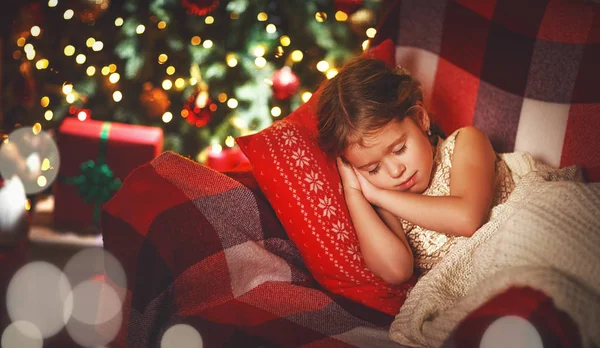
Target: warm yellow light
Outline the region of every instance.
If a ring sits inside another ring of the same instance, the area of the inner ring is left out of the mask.
[[[116,64],[112,63],[114,64],[111,64],[108,66],[109,70],[111,73],[116,72],[117,68]]]
[[[123,96],[121,92],[119,91],[115,91],[113,94],[113,99],[115,102],[119,102],[121,101]]]
[[[63,17],[65,20],[69,20],[73,18],[74,14],[74,11],[70,9],[68,9],[64,12]]]
[[[19,37],[17,40],[17,43],[18,47],[23,47],[25,45],[26,41],[27,40],[23,37]]]
[[[225,140],[225,142],[226,146],[231,147],[235,146],[235,140],[233,136],[229,135]]]
[[[192,77],[189,81],[190,85],[192,85],[192,86],[196,85],[198,81],[197,80],[197,79]]]
[[[32,131],[34,135],[37,135],[41,132],[42,128],[41,124],[36,122],[32,127]]]
[[[288,35],[283,35],[282,37],[281,35],[280,41],[281,45],[285,47],[289,46],[291,44],[291,40]]]
[[[170,90],[172,88],[173,84],[171,80],[167,79],[165,79],[162,83],[162,88],[165,90]]]
[[[274,117],[279,117],[281,115],[282,111],[280,107],[276,106],[271,109],[271,115]]]
[[[223,92],[218,95],[218,101],[222,103],[226,101],[228,97],[227,94]]]
[[[65,83],[64,85],[63,83],[62,90],[63,94],[67,95],[73,91],[73,85],[71,84]]]
[[[77,115],[78,120],[83,121],[85,121],[86,120],[88,116],[86,112],[84,111],[80,111]]]
[[[97,52],[102,50],[103,48],[103,42],[101,41],[95,41],[93,45],[92,46],[92,50]]]
[[[101,70],[101,73],[103,76],[107,76],[110,72],[110,68],[108,66],[104,66]]]
[[[50,169],[51,167],[50,160],[48,158],[44,158],[41,165],[41,169],[42,171],[46,171]]]
[[[324,72],[328,70],[329,68],[329,63],[327,61],[321,60],[323,61],[318,62],[316,68],[317,66],[317,70],[321,71],[319,72]]]
[[[256,57],[260,57],[264,56],[265,52],[265,51],[264,47],[260,46],[257,46],[254,50],[254,54]]]
[[[39,187],[45,187],[47,184],[47,180],[45,176],[41,175],[37,178],[37,183]]]
[[[234,67],[238,64],[238,60],[236,59],[235,55],[230,53],[231,54],[228,54],[226,58],[227,64],[230,67]]]
[[[211,146],[211,151],[216,154],[218,154],[222,152],[222,150],[223,150],[221,145],[219,144],[215,144]]]
[[[336,69],[329,69],[331,70],[327,71],[326,76],[329,80],[330,79],[336,76],[338,72]]]
[[[173,66],[169,66],[168,68],[167,66],[166,73],[169,75],[173,75],[175,72],[175,67]]]
[[[124,23],[124,22],[123,18],[119,17],[117,18],[116,18],[114,23],[115,25],[115,26],[119,27],[123,25]]]
[[[52,8],[57,6],[58,2],[58,0],[49,0],[48,3],[48,7]]]
[[[207,48],[211,48],[213,46],[213,42],[210,40],[205,40],[203,44],[203,47],[209,49]]]
[[[363,51],[366,51],[369,47],[369,40],[364,40],[361,46],[362,46]]]
[[[79,64],[84,64],[86,60],[86,56],[83,54],[78,54],[76,57],[76,62]]]
[[[316,18],[317,22],[325,22],[327,18],[327,14],[324,12],[317,12],[315,15],[315,20]]]
[[[312,96],[312,93],[308,92],[304,92],[301,97],[304,103],[308,102]]]
[[[185,80],[182,78],[177,78],[175,81],[175,87],[178,89],[182,89],[185,85]]]
[[[378,31],[374,28],[368,28],[366,31],[366,33],[367,37],[372,38],[374,38],[377,32]]]
[[[48,67],[49,63],[50,62],[46,59],[41,59],[36,62],[36,68],[39,70],[46,69]]]
[[[291,57],[294,62],[298,62],[302,61],[303,57],[303,53],[301,51],[297,50],[296,50],[292,52]]]
[[[66,100],[69,104],[73,104],[71,103],[75,102],[76,97],[74,93],[70,93],[66,96]]]
[[[235,109],[238,105],[238,101],[236,99],[232,98],[230,98],[227,102],[227,106],[232,109]]]
[[[167,55],[163,53],[158,56],[158,60],[159,64],[163,64],[168,60],[168,56]]]
[[[41,98],[40,103],[42,107],[46,108],[49,104],[50,100],[48,96],[45,96]]]
[[[210,16],[207,16],[205,19],[205,23],[209,25],[214,23],[215,19],[214,21],[214,17]]]
[[[95,42],[96,40],[92,37],[91,37],[86,40],[86,46],[91,48]]]
[[[167,111],[162,116],[162,121],[165,123],[170,123],[173,118],[173,117],[172,113]]]
[[[136,33],[139,34],[143,34],[145,31],[145,26],[142,24],[141,24],[136,27]]]
[[[266,27],[266,32],[270,34],[272,34],[276,32],[277,30],[276,26],[273,24],[268,24]]]
[[[48,121],[52,120],[53,118],[53,112],[50,110],[46,110],[44,114],[44,118]]]
[[[32,35],[32,36],[36,37],[40,35],[41,31],[41,28],[38,26],[33,26],[30,31]]]
[[[262,22],[266,21],[268,19],[268,15],[264,12],[260,12],[257,16],[257,19]]]
[[[33,52],[35,51],[34,46],[30,43],[29,43],[24,46],[24,50],[27,54],[29,52]]]
[[[26,55],[27,59],[31,61],[34,60],[35,56],[36,56],[36,52],[34,51],[30,51],[26,52]]]
[[[75,47],[71,45],[67,45],[64,49],[64,54],[67,56],[72,56],[75,52]]]
[[[162,29],[161,30],[166,28],[167,24],[165,21],[159,21],[157,25],[158,29]]]
[[[193,36],[191,40],[191,44],[195,46],[199,45],[201,42],[201,38],[198,36]]]
[[[115,83],[117,83],[120,79],[120,75],[117,73],[112,73],[109,77],[109,81],[114,84]]]
[[[265,58],[263,57],[257,57],[255,60],[255,65],[260,68],[264,67],[265,66],[267,62]]]
[[[182,119],[183,118],[187,118],[189,114],[189,111],[187,109],[183,109],[181,112]]]
[[[343,22],[348,20],[348,16],[345,12],[341,11],[337,11],[335,14],[335,17],[337,21]]]

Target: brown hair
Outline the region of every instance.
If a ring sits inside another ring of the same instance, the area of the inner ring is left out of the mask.
[[[318,144],[324,152],[333,157],[338,156],[349,146],[356,143],[362,144],[364,135],[373,134],[394,119],[401,120],[406,116],[407,110],[423,100],[420,83],[403,68],[392,69],[380,60],[359,57],[353,59],[346,64],[334,78],[326,81],[318,101]]]

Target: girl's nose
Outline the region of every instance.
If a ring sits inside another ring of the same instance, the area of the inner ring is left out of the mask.
[[[404,165],[399,163],[392,162],[388,164],[388,171],[391,177],[395,178],[399,178],[401,176],[405,169],[405,167]]]

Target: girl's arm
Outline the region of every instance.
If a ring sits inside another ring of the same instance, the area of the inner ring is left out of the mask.
[[[400,284],[411,278],[413,270],[413,256],[399,221],[389,213],[380,211],[381,217],[366,199],[360,189],[357,178],[352,168],[348,165],[344,164],[338,158],[338,167],[342,180],[346,202],[353,225],[356,231],[361,251],[367,266],[374,274],[391,284]],[[389,220],[389,226],[381,219]]]
[[[486,135],[474,127],[468,127],[461,130],[457,138],[453,155],[451,173],[450,196],[426,196],[418,194],[387,190],[380,190],[368,185],[367,181],[361,176],[359,179],[363,192],[370,202],[387,210],[391,213],[422,227],[427,229],[449,234],[469,237],[487,221],[494,192],[495,164],[495,153]]]

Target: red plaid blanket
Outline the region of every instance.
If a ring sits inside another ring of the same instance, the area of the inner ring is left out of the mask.
[[[115,347],[160,347],[160,341],[165,331],[175,324],[188,324],[198,331],[206,347],[300,346],[317,347],[398,347],[388,339],[388,330],[392,317],[322,290],[307,271],[296,248],[290,241],[249,172],[234,172],[224,175],[173,153],[166,152],[147,165],[141,166],[126,179],[118,193],[103,208],[102,224],[105,249],[115,255],[122,264],[127,276],[127,284],[118,284],[126,292],[121,329],[114,343]]]

